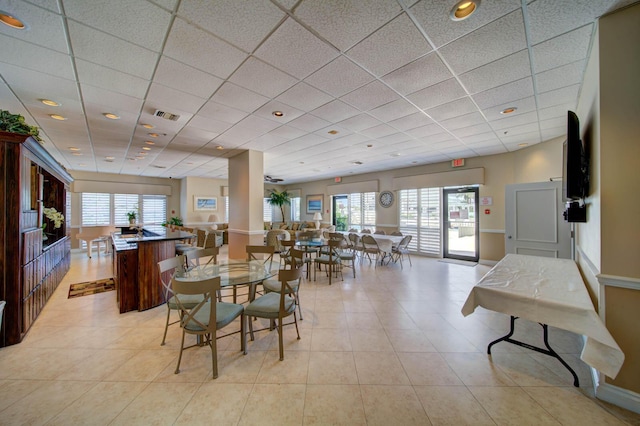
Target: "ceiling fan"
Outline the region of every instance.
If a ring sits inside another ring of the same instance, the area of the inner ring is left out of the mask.
[[[283,179],[278,178],[274,178],[270,176],[266,175],[265,174],[264,179],[265,182],[276,183],[283,181]]]

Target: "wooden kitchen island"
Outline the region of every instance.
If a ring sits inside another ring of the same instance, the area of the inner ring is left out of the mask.
[[[112,234],[112,253],[113,271],[117,294],[117,301],[120,313],[136,310],[141,311],[155,307],[164,303],[163,287],[160,281],[157,263],[168,258],[175,256],[175,245],[178,240],[195,238],[195,235],[181,231],[172,231],[163,227],[151,230],[143,229],[142,237],[135,234]]]

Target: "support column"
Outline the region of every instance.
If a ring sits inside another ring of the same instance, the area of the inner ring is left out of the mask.
[[[263,201],[264,195],[263,152],[247,150],[229,159],[229,227],[228,231],[229,253],[229,259],[241,259],[246,258],[246,245],[264,245]]]

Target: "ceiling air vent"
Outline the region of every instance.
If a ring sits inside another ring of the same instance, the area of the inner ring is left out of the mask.
[[[156,110],[154,114],[154,116],[162,118],[173,121],[177,121],[180,117],[179,115],[167,112],[166,111]]]

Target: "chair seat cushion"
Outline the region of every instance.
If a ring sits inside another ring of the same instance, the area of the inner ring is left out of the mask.
[[[271,292],[273,293],[268,293],[256,299],[245,307],[245,315],[250,316],[254,316],[262,318],[278,318],[280,303],[280,293]],[[294,312],[296,308],[295,300],[290,296],[284,296],[285,315],[288,315]]]
[[[241,315],[244,309],[243,305],[223,302],[216,302],[216,328],[218,329],[222,328],[232,322],[236,318]],[[195,321],[193,320],[187,322],[182,325],[187,330],[194,332],[202,331],[206,330],[197,323],[208,325],[210,308],[210,302],[207,302],[195,315]]]
[[[264,289],[268,292],[280,292],[282,285],[280,281],[273,279],[269,279],[262,282]],[[296,281],[289,282],[289,285],[294,292],[296,292],[300,282]],[[288,295],[290,292],[289,288],[285,288],[285,291]]]
[[[182,304],[185,308],[190,309],[194,307],[203,300],[203,295],[180,295],[180,300]],[[179,309],[179,308],[175,299],[175,296],[171,296],[167,302],[167,306],[171,309]]]

